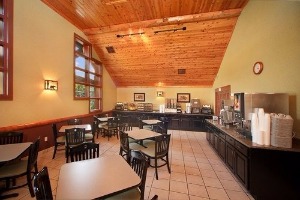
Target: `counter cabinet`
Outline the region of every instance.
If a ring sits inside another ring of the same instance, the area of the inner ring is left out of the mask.
[[[124,111],[114,110],[113,112],[113,116],[130,116],[133,121],[133,126],[138,126],[138,119],[141,117],[153,119],[159,119],[163,118],[168,121],[168,129],[175,130],[197,131],[204,131],[206,130],[205,125],[205,120],[207,119],[211,119],[213,115],[201,114],[195,114],[173,113],[165,113],[153,112],[131,111]]]
[[[207,120],[206,125],[206,139],[224,162],[228,168],[255,199],[260,200],[270,200],[268,199],[277,200],[286,199],[293,200],[299,199],[300,195],[300,161],[300,149],[298,143],[290,149],[278,148],[270,146],[259,145],[235,134],[233,128],[224,128],[211,120]]]

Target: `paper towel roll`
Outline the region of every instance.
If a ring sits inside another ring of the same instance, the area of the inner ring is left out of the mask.
[[[270,137],[271,137],[270,133],[271,121],[270,114],[266,113],[264,119],[264,131],[265,131],[264,135],[265,133],[264,138],[264,145],[270,145]]]
[[[258,143],[257,142],[257,132],[259,128],[258,125],[258,117],[256,113],[253,113],[251,119],[251,128],[252,138],[252,142]]]

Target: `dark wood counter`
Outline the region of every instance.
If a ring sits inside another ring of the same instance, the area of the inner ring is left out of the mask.
[[[240,135],[233,127],[228,127],[220,125],[218,121],[206,120],[207,135],[206,136],[209,142],[227,166],[237,178],[249,191],[254,198],[260,200],[279,200],[283,199],[296,200],[300,200],[300,150],[299,141],[294,140],[292,148],[281,148],[270,146],[256,144]]]
[[[168,129],[178,130],[199,131],[205,131],[205,120],[207,119],[211,119],[213,115],[197,113],[199,114],[179,113],[161,113],[157,111],[150,112],[140,111],[131,111],[113,110],[113,115],[116,116],[118,115],[123,116],[131,116],[135,121],[136,126],[137,126],[137,122],[139,117],[144,116],[148,117],[152,119],[158,119],[163,118],[169,122],[168,125]]]

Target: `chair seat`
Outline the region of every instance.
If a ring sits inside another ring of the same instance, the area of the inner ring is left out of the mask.
[[[131,189],[126,191],[113,196],[105,199],[109,200],[139,200],[141,198],[141,194],[139,189],[138,188],[138,187]]]
[[[153,145],[154,147],[155,143],[155,140],[147,139],[145,140],[143,140],[143,145],[147,147],[148,146],[152,146]]]
[[[4,179],[2,178],[17,176],[26,173],[27,169],[28,161],[26,160],[20,160],[20,161],[9,164],[1,167],[0,170],[0,179]]]
[[[66,140],[65,136],[60,136],[58,137],[57,137],[56,141],[59,143],[64,143]]]
[[[155,157],[155,143],[154,141],[150,142],[150,141],[147,143],[142,143],[148,148],[138,149],[143,153],[151,157]]]
[[[129,143],[129,148],[132,150],[142,150],[146,148],[137,143]]]
[[[85,135],[85,139],[88,140],[92,140],[93,138],[93,134],[91,133],[86,133]]]

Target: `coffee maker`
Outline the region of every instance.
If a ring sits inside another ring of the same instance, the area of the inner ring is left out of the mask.
[[[201,111],[200,103],[200,99],[191,99],[191,113],[196,114],[196,113],[200,113]]]

